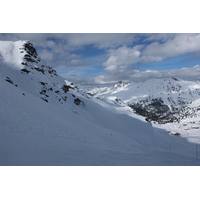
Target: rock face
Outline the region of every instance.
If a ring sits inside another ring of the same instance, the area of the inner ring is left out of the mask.
[[[38,55],[35,49],[31,43],[30,42],[26,42],[23,46],[25,47],[19,49],[26,51],[25,52],[27,53],[24,55],[24,59],[28,62],[36,62],[36,63],[40,62],[40,58],[39,60]],[[21,52],[23,52],[22,50]]]
[[[145,100],[142,100],[136,103],[129,105],[135,112],[136,113],[145,117],[147,121],[154,121],[161,122],[161,123],[165,121],[166,122],[171,122],[177,119],[175,117],[174,118],[171,111],[170,113],[170,108],[163,102],[162,98],[154,98],[156,99],[152,99],[152,101],[145,104]]]
[[[22,60],[21,65],[24,65],[24,67],[21,71],[25,73],[29,73],[30,72],[29,70],[33,71],[36,70],[39,72],[43,73],[45,76],[45,73],[48,73],[52,75],[53,78],[53,75],[58,76],[57,72],[51,67],[46,65],[42,64],[41,59],[40,59],[36,50],[33,46],[28,40],[27,42],[25,42],[21,48],[18,49],[22,50],[19,52],[24,54],[23,58],[23,62]]]

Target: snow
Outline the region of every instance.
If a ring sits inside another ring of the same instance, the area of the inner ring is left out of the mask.
[[[153,126],[145,121],[143,117],[137,115],[132,112],[131,108],[122,102],[116,103],[109,99],[105,98],[101,99],[89,96],[85,93],[71,88],[66,94],[60,92],[62,85],[68,83],[62,78],[58,76],[53,76],[35,71],[29,74],[22,74],[17,68],[13,67],[12,62],[22,59],[17,57],[11,61],[0,62],[0,155],[0,165],[21,166],[25,165],[56,166],[73,166],[98,165],[98,166],[131,165],[199,165],[200,161],[196,157],[196,152],[194,144],[187,141],[187,138],[173,136],[161,127]],[[42,100],[40,92],[42,87],[41,81],[52,87],[54,91],[59,90],[60,94],[49,91],[48,103]],[[79,105],[74,104],[74,97],[80,99],[83,103]],[[67,94],[67,101],[60,102],[58,99]],[[5,81],[6,77],[10,78],[14,84]],[[11,51],[10,57],[14,56]]]
[[[14,42],[8,41],[0,41],[0,57],[3,57],[6,63],[9,63],[11,67],[18,69],[22,69],[24,67],[21,64],[22,61],[25,54],[25,52],[21,50],[20,52],[20,47],[21,49],[24,43],[25,45],[26,41],[18,41]],[[19,53],[22,52],[24,53]]]
[[[110,99],[119,98],[126,103],[130,103],[141,100],[148,97],[155,98],[159,98],[161,97],[167,105],[171,104],[168,99],[168,97],[172,97],[175,101],[176,106],[178,101],[180,97],[184,99],[185,98],[189,101],[187,102],[193,101],[200,98],[199,97],[198,93],[200,90],[200,83],[198,82],[182,80],[177,81],[172,78],[170,79],[161,79],[157,78],[159,79],[150,79],[143,82],[133,82],[133,81],[126,85],[117,87],[116,86],[104,88],[93,89],[89,91],[90,93],[100,97],[106,97]]]
[[[168,133],[170,134],[180,133],[180,137],[186,138],[188,142],[190,142],[196,144],[200,144],[200,122],[199,118],[188,118],[186,119],[181,121],[181,123],[175,123],[159,124],[154,124],[154,127],[163,128],[170,132]]]

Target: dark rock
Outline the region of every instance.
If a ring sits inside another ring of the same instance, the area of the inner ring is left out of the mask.
[[[41,92],[38,92],[43,95],[46,94],[46,90],[43,89]]]
[[[8,77],[7,76],[5,80],[10,83],[13,84],[14,84],[12,80]]]
[[[74,99],[74,103],[77,105],[80,105],[82,103],[83,105],[83,103],[79,98],[75,98],[77,99]]]
[[[30,71],[26,69],[21,69],[21,71],[23,74],[27,74],[31,72]]]
[[[41,69],[38,67],[33,68],[38,71],[43,73],[45,76],[45,70],[43,69]]]
[[[66,94],[69,90],[70,89],[75,89],[72,87],[67,85],[63,85],[62,88],[62,89]]]
[[[44,82],[40,82],[41,85],[45,86],[47,83]]]
[[[45,97],[41,97],[42,100],[48,103],[48,101]]]
[[[27,67],[27,63],[25,62],[20,63],[23,65],[26,65]]]

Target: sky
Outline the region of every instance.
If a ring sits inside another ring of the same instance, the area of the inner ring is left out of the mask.
[[[85,84],[94,83],[99,84],[116,82],[120,80],[124,81],[131,80],[139,80],[147,78],[175,76],[191,78],[200,76],[200,67],[196,67],[200,64],[200,34],[196,33],[112,33],[2,33],[0,36],[0,40],[10,40],[14,41],[19,40],[28,40],[33,44],[42,60],[46,62],[50,66],[54,67],[61,76],[76,83]]]

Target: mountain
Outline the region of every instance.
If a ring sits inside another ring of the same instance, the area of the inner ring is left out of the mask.
[[[94,97],[80,90],[78,87],[59,76],[53,68],[47,65],[42,61],[33,45],[28,41],[18,41],[14,42],[6,41],[1,41],[0,44],[0,150],[0,165],[82,165],[200,165],[199,161],[195,156],[193,143],[188,143],[186,139],[173,136],[163,129],[153,127],[141,117],[135,114],[129,106],[122,102],[108,99],[103,99]],[[124,88],[128,87],[130,83],[126,83],[128,84],[115,86],[115,88]]]
[[[22,89],[23,89],[23,95],[26,95],[27,92],[32,94],[35,96],[39,97],[44,101],[48,103],[49,102],[59,101],[62,104],[66,102],[69,97],[72,102],[72,98],[77,105],[81,103],[80,99],[76,98],[75,94],[71,95],[66,93],[71,89],[75,90],[79,89],[71,83],[65,80],[58,76],[57,72],[51,67],[44,64],[39,57],[35,49],[31,43],[27,41],[8,42],[0,41],[0,48],[1,56],[6,63],[10,67],[1,68],[6,75],[4,79],[8,82]]]
[[[135,82],[131,81],[126,83],[119,82],[112,87],[106,88],[101,88],[94,90],[88,91],[96,96],[102,97],[106,97],[113,100],[117,99],[122,101],[128,105],[132,108],[134,112],[145,117],[147,121],[155,121],[161,124],[173,122],[180,122],[180,120],[190,117],[196,117],[200,116],[199,110],[200,102],[200,81],[193,81],[179,80],[175,78],[162,79],[156,78],[158,79],[150,79],[143,82]]]

